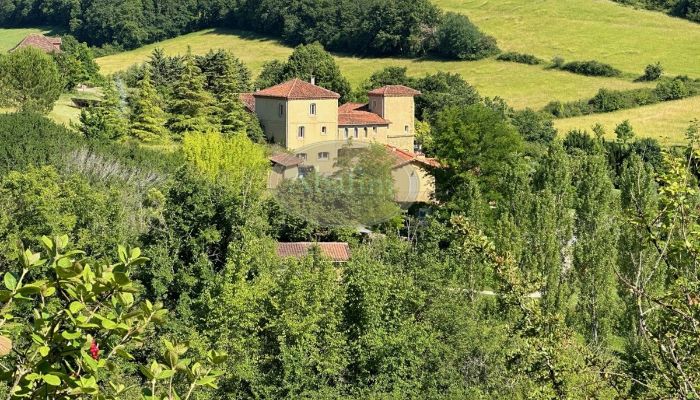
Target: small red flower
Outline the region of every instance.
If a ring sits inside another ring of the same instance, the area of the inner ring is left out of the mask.
[[[91,355],[94,360],[99,360],[99,345],[93,340],[90,347],[90,353]]]

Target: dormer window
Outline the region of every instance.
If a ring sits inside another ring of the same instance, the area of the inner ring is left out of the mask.
[[[314,115],[315,116],[317,112],[317,107],[316,103],[312,103],[310,106],[310,115]]]

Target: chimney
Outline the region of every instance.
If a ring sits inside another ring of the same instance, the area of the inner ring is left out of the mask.
[[[310,81],[311,84],[314,85],[316,84],[316,78],[313,76],[311,76]]]

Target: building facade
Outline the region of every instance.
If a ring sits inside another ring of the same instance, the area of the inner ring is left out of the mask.
[[[339,94],[298,79],[294,79],[287,82],[246,95],[242,96],[248,108],[256,113],[269,140],[292,151],[310,145],[326,141],[353,140],[379,143],[396,147],[406,151],[414,152],[415,130],[415,108],[414,97],[421,93],[405,86],[395,85],[387,86],[373,90],[368,93],[369,100],[368,104],[354,103],[338,104]]]

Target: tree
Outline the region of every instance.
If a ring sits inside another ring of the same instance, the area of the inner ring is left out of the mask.
[[[48,113],[60,96],[63,85],[56,64],[50,56],[35,48],[27,47],[12,52],[5,56],[0,57],[0,103],[6,106],[15,107],[21,111],[29,111],[43,113]]]
[[[118,140],[124,138],[128,133],[128,120],[124,114],[121,98],[116,88],[115,82],[111,81],[104,86],[103,98],[100,102],[85,109],[81,110],[80,119],[81,124],[80,129],[86,138],[104,140]]]
[[[182,76],[175,84],[169,108],[171,116],[168,122],[168,127],[177,138],[181,138],[186,132],[206,132],[217,126],[214,120],[213,97],[205,89],[205,79],[200,70],[196,65],[193,54],[189,50],[184,59],[184,68]]]
[[[346,100],[351,92],[351,87],[348,81],[343,76],[333,56],[325,50],[320,43],[298,46],[290,56],[286,63],[272,62],[266,63],[256,85],[265,87],[280,83],[293,78],[298,78],[309,82],[313,77],[317,85],[341,94],[341,100]]]
[[[529,108],[524,110],[515,112],[511,119],[511,123],[515,126],[526,141],[543,144],[550,144],[555,137],[557,132],[553,124],[551,116],[544,113],[537,112]]]
[[[133,103],[131,120],[130,133],[133,136],[144,142],[165,142],[169,140],[169,132],[165,126],[167,120],[166,115],[160,105],[160,97],[151,83],[149,69],[146,69],[143,77],[139,83],[138,91]]]
[[[645,67],[645,71],[643,76],[639,78],[639,80],[646,81],[653,81],[657,80],[662,76],[663,72],[663,68],[660,62],[655,63],[657,64],[650,64]]]
[[[626,120],[621,123],[615,128],[615,132],[617,140],[622,144],[625,145],[629,144],[633,139],[635,135],[633,128],[629,120]]]
[[[442,21],[438,27],[436,33],[437,45],[435,51],[438,54],[452,59],[467,60],[475,60],[487,57],[499,53],[495,38],[483,34],[465,15],[449,12],[443,16]]]
[[[470,106],[479,102],[481,98],[475,88],[465,81],[461,75],[455,73],[443,72],[425,76],[415,82],[415,89],[421,91],[422,95],[416,98],[416,115],[420,118],[431,121],[435,118],[438,113],[449,107],[463,107]]]
[[[617,200],[609,175],[606,162],[598,147],[596,153],[585,156],[576,175],[577,189],[577,199],[575,204],[576,216],[574,233],[576,238],[574,249],[573,267],[577,278],[576,286],[579,298],[577,306],[578,318],[582,331],[591,343],[598,344],[607,344],[613,332],[614,323],[619,311],[619,299],[617,294],[614,270],[616,263],[616,250],[619,234]]]
[[[460,175],[473,173],[478,176],[485,190],[492,196],[497,185],[498,177],[508,169],[508,165],[522,148],[522,140],[513,127],[509,125],[499,113],[479,104],[461,108],[451,107],[438,114],[433,125],[433,138],[435,149],[435,154],[445,168],[443,173],[456,180],[450,179],[441,183],[448,185],[442,188],[438,181],[438,191],[444,195],[454,192],[461,183]]]
[[[205,89],[211,93],[220,101],[244,92],[249,92],[251,89],[251,72],[242,62],[229,51],[219,49],[218,51],[211,50],[206,54],[202,56],[196,56],[195,61],[205,78]]]

